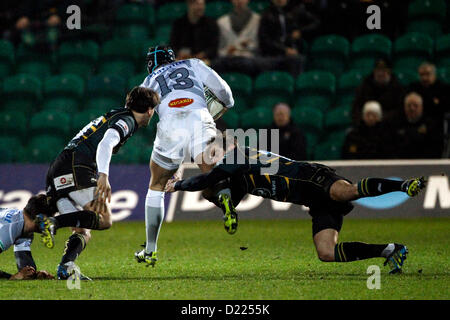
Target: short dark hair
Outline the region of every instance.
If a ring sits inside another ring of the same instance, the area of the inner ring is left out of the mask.
[[[24,213],[28,215],[28,217],[34,220],[37,214],[43,214],[47,216],[53,216],[55,212],[48,203],[47,198],[47,196],[43,194],[33,196],[28,200],[27,204],[24,209]]]
[[[132,89],[127,95],[126,100],[126,107],[136,112],[140,113],[144,113],[148,111],[148,109],[152,109],[156,107],[160,102],[160,98],[158,94],[154,91],[148,88],[137,86]]]

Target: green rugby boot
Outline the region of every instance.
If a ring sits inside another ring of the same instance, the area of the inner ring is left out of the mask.
[[[224,213],[223,219],[224,221],[224,227],[228,234],[233,234],[237,231],[238,223],[238,216],[233,204],[230,196],[226,194],[220,194],[218,198],[219,202],[221,208]]]
[[[419,178],[414,178],[406,180],[404,182],[401,187],[403,191],[409,195],[410,197],[414,197],[418,195],[420,191],[424,189],[426,186],[426,181],[424,177],[423,176]]]

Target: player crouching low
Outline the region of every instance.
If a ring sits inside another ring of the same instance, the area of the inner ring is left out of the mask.
[[[309,213],[312,217],[313,239],[319,259],[325,262],[347,262],[378,257],[382,257],[386,259],[384,264],[390,264],[390,273],[400,273],[409,249],[404,245],[395,243],[379,244],[370,244],[359,242],[344,242],[338,243],[338,236],[343,223],[343,219],[353,208],[351,201],[366,197],[372,197],[396,191],[402,191],[413,197],[426,187],[424,177],[400,181],[377,178],[364,178],[356,184],[352,184],[349,180],[336,174],[334,169],[320,164],[296,161],[265,151],[239,146],[234,140],[223,143],[222,153],[216,166],[211,172],[192,177],[184,180],[171,179],[166,186],[166,192],[181,191],[198,191],[208,188],[214,189],[219,182],[227,180],[231,193],[231,197],[223,197],[219,203],[217,196],[208,199],[223,209],[225,203],[228,208],[235,208],[247,193],[271,199],[310,207]],[[264,174],[262,170],[269,167],[278,160],[278,171],[274,174]]]

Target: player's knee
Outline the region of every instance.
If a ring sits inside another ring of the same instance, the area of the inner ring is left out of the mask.
[[[330,189],[330,198],[335,201],[338,201],[343,202],[353,200],[353,198],[357,195],[357,191],[355,187],[355,186],[344,180],[339,180],[334,183],[333,184]]]
[[[323,250],[318,250],[317,252],[319,260],[323,262],[333,262],[335,259],[334,254],[334,250],[330,250],[322,249]]]
[[[86,229],[78,228],[74,228],[73,231],[75,233],[77,233],[83,236],[85,240],[86,244],[91,238],[91,234],[90,230]]]

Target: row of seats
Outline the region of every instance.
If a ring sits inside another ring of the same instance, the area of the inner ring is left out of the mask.
[[[62,44],[56,53],[56,57],[46,54],[41,54],[28,50],[22,46],[15,51],[11,43],[4,40],[0,41],[0,76],[6,76],[13,73],[31,73],[43,79],[55,72],[64,73],[75,73],[85,78],[94,73],[107,73],[119,75],[128,78],[137,72],[145,71],[145,54],[148,47],[166,43],[170,34],[170,27],[164,27],[164,30],[158,30],[158,38],[150,40],[146,38],[134,40],[128,38],[112,39],[104,42],[101,48],[95,41],[67,42]],[[337,35],[327,35],[316,38],[309,49],[307,65],[309,69],[317,69],[326,70],[338,74],[347,69],[361,69],[367,72],[373,67],[374,61],[378,58],[393,59],[395,68],[400,69],[416,69],[420,63],[427,60],[432,61],[442,67],[450,67],[450,34],[440,37],[434,42],[432,38],[425,34],[411,31],[396,39],[393,44],[388,37],[378,34],[371,34],[358,37],[351,43],[344,37]]]

